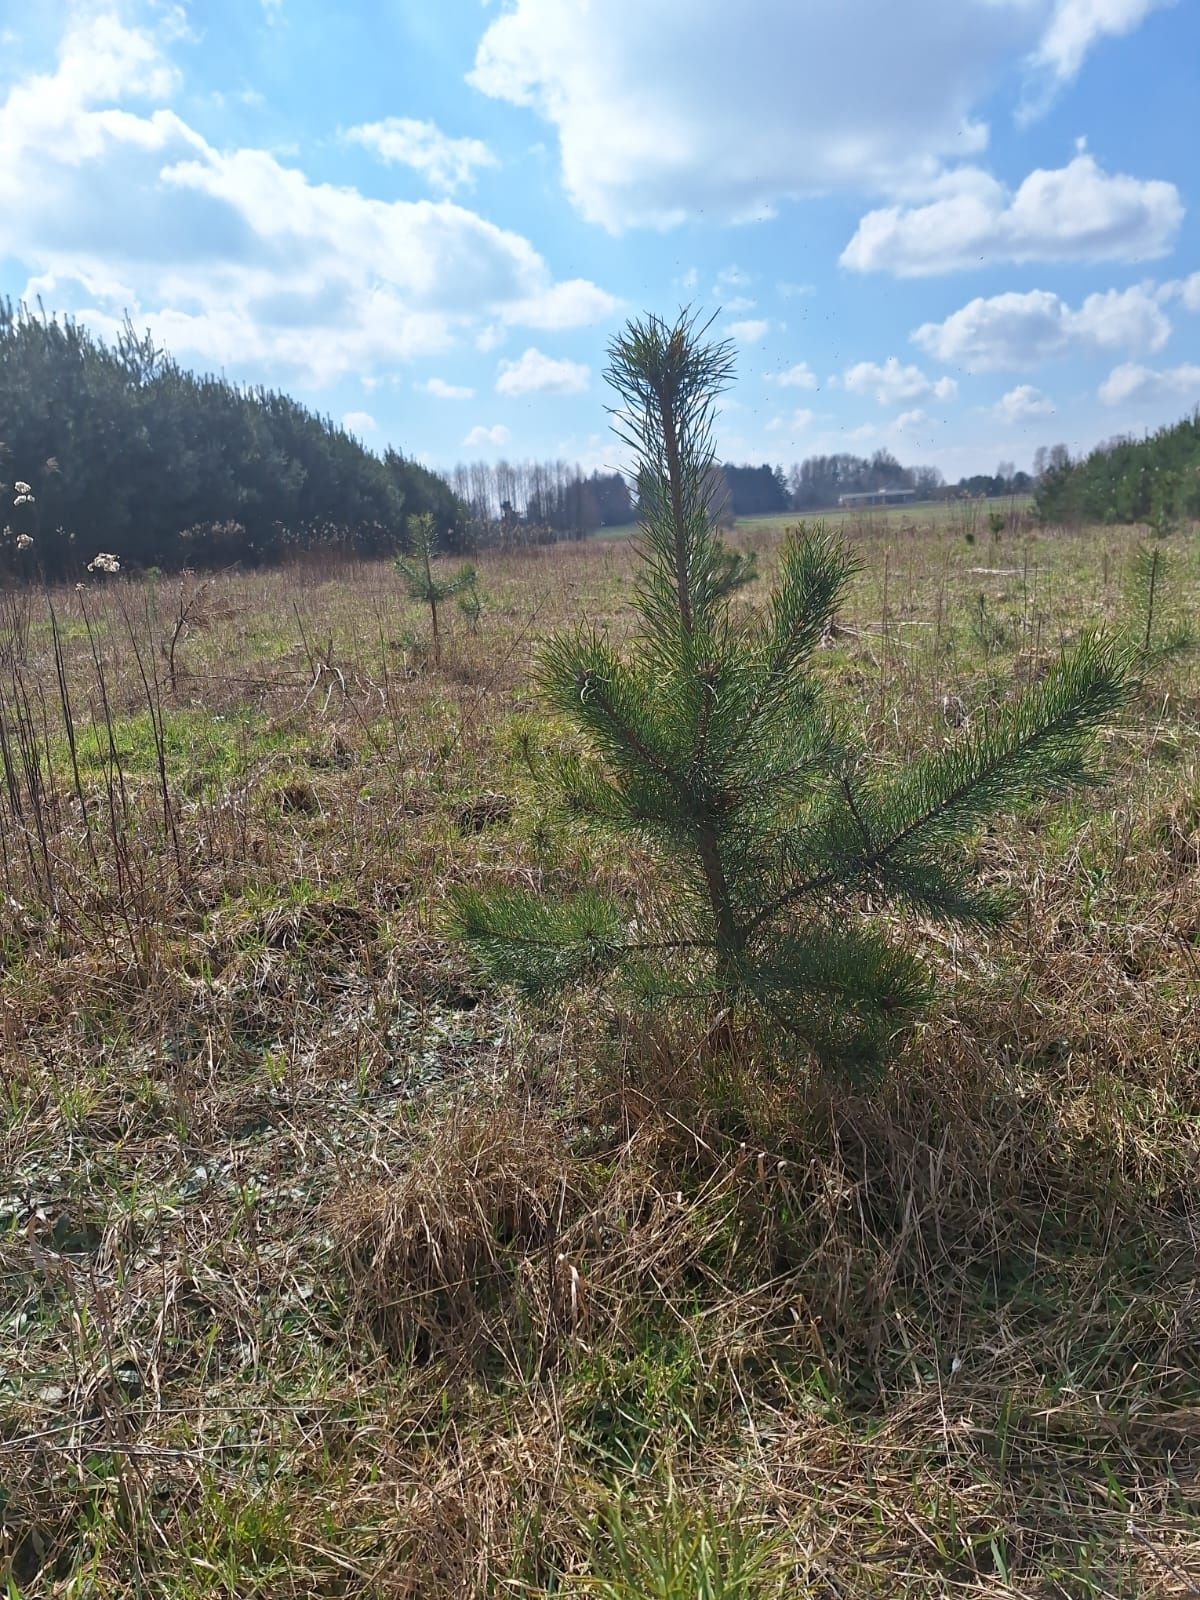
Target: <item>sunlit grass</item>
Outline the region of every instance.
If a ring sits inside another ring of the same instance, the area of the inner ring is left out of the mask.
[[[1104,739],[1108,788],[1000,820],[976,844],[986,874],[1026,908],[1004,934],[945,938],[932,951],[942,1002],[879,1091],[856,1097],[776,1063],[749,1039],[716,1058],[685,1017],[624,1015],[583,994],[536,1013],[480,989],[441,930],[448,887],[508,877],[639,890],[649,866],[635,851],[563,833],[538,800],[537,756],[563,738],[529,692],[538,639],[579,615],[623,638],[633,565],[627,544],[601,542],[481,559],[478,631],[452,612],[435,670],[422,617],[385,564],[220,576],[169,677],[147,587],[123,576],[85,597],[54,595],[74,763],[48,617],[35,597],[23,656],[0,671],[6,762],[0,798],[0,1579],[17,1596],[621,1596],[1183,1596],[1200,1581],[1196,1426],[1200,1365],[1194,1289],[1200,1066],[1200,657],[1188,650],[1150,665],[1136,706]],[[844,713],[892,763],[948,739],[1041,672],[1065,639],[1128,616],[1135,530],[988,530],[986,515],[971,542],[954,520],[851,528],[865,567],[818,665]],[[1200,548],[1184,534],[1171,539],[1180,611],[1200,605]],[[762,524],[738,532],[769,582],[780,535]]]

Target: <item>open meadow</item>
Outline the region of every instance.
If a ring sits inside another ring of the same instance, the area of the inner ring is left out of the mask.
[[[875,507],[837,507],[817,514],[824,524],[849,536],[872,537],[887,532],[896,534],[937,530],[954,533],[969,541],[988,538],[992,531],[993,518],[998,519],[1002,532],[1029,511],[1032,501],[1029,495],[1013,494],[1001,496],[972,496]],[[740,518],[737,525],[744,530],[769,528],[782,532],[795,523],[797,512]]]
[[[1003,818],[977,840],[988,883],[1018,889],[1021,912],[1001,933],[923,931],[939,1000],[880,1084],[855,1089],[778,1065],[737,1040],[715,1059],[685,1015],[632,1016],[583,991],[544,1011],[483,988],[441,920],[450,889],[479,881],[638,888],[652,859],[564,831],[538,798],[537,752],[565,738],[530,690],[532,654],[550,630],[585,617],[620,644],[631,626],[632,542],[607,540],[479,556],[479,619],[447,609],[437,665],[424,613],[385,562],[303,563],[263,572],[128,579],[0,594],[0,1590],[13,1600],[512,1596],[1127,1597],[1196,1595],[1200,1582],[1200,664],[1180,630],[1200,609],[1200,544],[1183,531],[1167,539],[1138,697],[1102,738],[1107,787]],[[977,526],[890,516],[847,527],[865,563],[817,660],[839,707],[891,765],[980,723],[1087,628],[1125,623],[1145,643],[1147,615],[1131,574],[1144,529],[1043,530],[1018,513],[995,536],[984,508]],[[762,574],[734,603],[754,608],[778,561],[781,528],[754,523],[735,534]]]
[[[1016,494],[990,497],[975,496],[872,507],[835,508],[816,513],[824,525],[847,537],[873,539],[885,533],[897,535],[934,531],[957,534],[967,542],[993,537],[992,518],[999,519],[1002,532],[1021,525],[1033,502],[1029,495]],[[784,533],[796,523],[798,512],[747,515],[736,518],[736,528],[744,534]],[[638,528],[636,522],[605,529],[599,536],[610,540],[637,536]]]

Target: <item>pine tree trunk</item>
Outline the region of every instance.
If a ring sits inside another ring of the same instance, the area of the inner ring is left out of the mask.
[[[740,955],[744,944],[744,937],[736,918],[716,834],[710,825],[702,824],[697,833],[697,846],[706,883],[713,917],[718,966],[723,975],[727,975]]]
[[[660,397],[660,406],[662,410],[664,441],[667,458],[669,489],[674,532],[676,580],[681,621],[685,634],[691,635],[693,628],[693,621],[683,517],[683,477],[674,415],[665,397]]]
[[[438,624],[436,593],[432,575],[429,544],[426,543],[423,550],[427,595],[428,594],[431,613],[433,653],[435,665],[440,666],[440,642]]]

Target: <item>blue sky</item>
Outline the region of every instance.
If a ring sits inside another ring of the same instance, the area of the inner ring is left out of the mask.
[[[1200,403],[1200,9],[1195,0],[488,0],[45,0],[0,1],[0,289],[114,333],[126,312],[189,365],[288,389],[381,449],[387,442],[437,466],[474,458],[568,457],[589,467],[620,463],[606,428],[603,351],[625,315],[693,303],[721,314],[716,326],[739,345],[738,380],[719,421],[723,455],[790,463],[817,452],[884,448],[957,478],[1063,440],[1074,449],[1176,418]]]

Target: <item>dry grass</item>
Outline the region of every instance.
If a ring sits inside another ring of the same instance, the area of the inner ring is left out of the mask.
[[[555,738],[528,695],[529,656],[542,632],[582,610],[622,634],[632,559],[627,545],[597,543],[481,562],[487,608],[475,634],[459,619],[438,672],[424,659],[422,618],[381,567],[115,584],[0,603],[0,1572],[13,1596],[715,1596],[1181,1596],[1200,1592],[1200,667],[1190,654],[1155,667],[1135,715],[1108,736],[1109,790],[1004,822],[979,842],[988,873],[1021,889],[1025,912],[1000,938],[929,938],[944,1000],[882,1087],[854,1094],[763,1057],[749,1038],[718,1061],[686,1019],[613,1017],[587,995],[536,1016],[480,992],[437,930],[447,885],[497,875],[635,883],[648,863],[557,835],[539,816],[522,742]],[[1122,610],[1132,531],[964,538],[961,529],[880,526],[860,530],[868,563],[822,669],[886,760],[902,760],[1040,671],[1061,639]],[[1194,539],[1177,550],[1178,606],[1196,611],[1200,574]],[[771,566],[774,532],[745,532]]]

